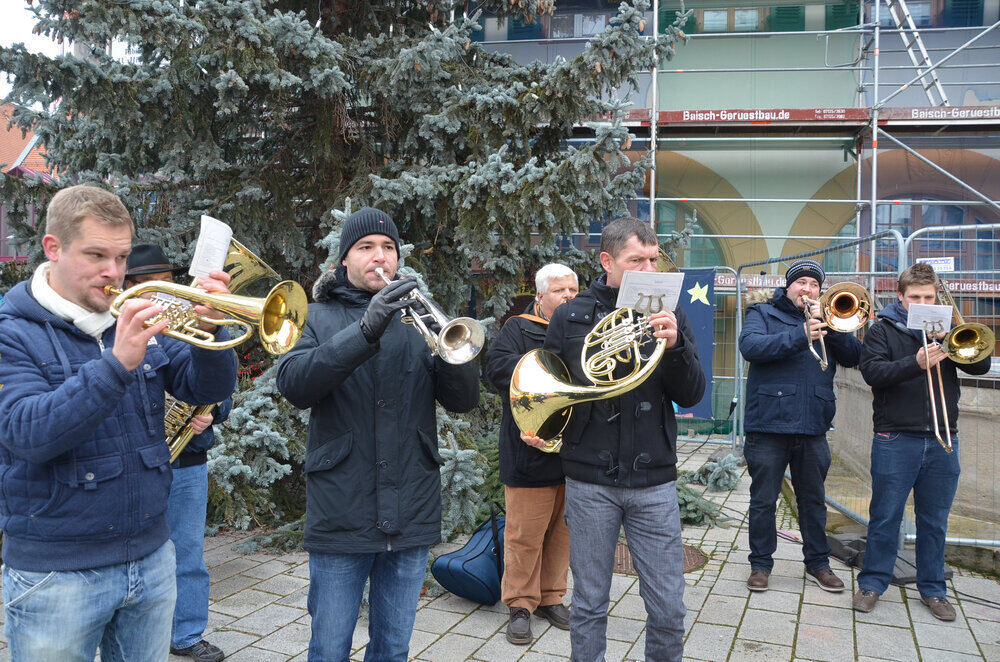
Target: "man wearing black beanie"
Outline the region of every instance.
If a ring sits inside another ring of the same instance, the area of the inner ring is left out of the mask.
[[[440,540],[441,519],[440,482],[435,402],[452,412],[467,412],[478,404],[478,370],[475,361],[456,366],[432,356],[420,333],[400,323],[396,313],[412,304],[403,298],[417,286],[414,277],[395,280],[399,254],[399,233],[393,220],[382,211],[363,207],[343,223],[337,268],[323,274],[314,285],[308,320],[302,339],[278,363],[277,387],[295,407],[312,409],[304,468],[307,484],[307,508],[303,547],[310,553],[310,582],[308,600],[312,631],[308,658],[314,662],[348,659],[365,583],[370,579],[368,659],[405,661],[430,547]]]
[[[861,345],[852,334],[828,331],[816,304],[825,275],[820,263],[804,258],[793,263],[786,273],[786,287],[761,295],[764,291],[751,292],[738,348],[749,365],[746,395],[744,454],[752,481],[749,511],[750,575],[746,583],[750,591],[766,591],[777,544],[775,515],[777,500],[786,468],[790,468],[798,510],[806,577],[826,591],[841,592],[845,584],[830,570],[829,557],[831,551],[826,539],[826,512],[824,483],[832,459],[825,435],[835,414],[833,383],[837,363],[848,368],[859,364]],[[823,336],[830,354],[829,370],[822,369],[810,351],[810,345]],[[803,326],[808,320],[809,336]]]

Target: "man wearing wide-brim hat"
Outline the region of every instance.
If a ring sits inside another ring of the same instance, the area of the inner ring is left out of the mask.
[[[167,519],[176,552],[176,576],[178,596],[173,616],[170,650],[174,655],[188,656],[199,662],[218,662],[224,659],[223,650],[201,638],[207,625],[210,582],[203,552],[208,483],[207,468],[207,451],[215,442],[212,425],[226,421],[232,407],[232,398],[228,398],[210,414],[193,416],[190,423],[195,435],[172,464],[173,478],[168,501]],[[183,275],[186,268],[172,266],[159,244],[136,244],[126,261],[125,287],[151,281],[172,282]]]

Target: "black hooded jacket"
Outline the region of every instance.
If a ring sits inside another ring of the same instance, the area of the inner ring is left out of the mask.
[[[673,404],[692,406],[702,399],[706,385],[693,336],[684,311],[678,307],[675,311],[679,332],[677,345],[665,351],[653,374],[639,386],[616,397],[576,404],[564,434],[561,455],[565,476],[588,483],[624,487],[645,487],[658,485],[676,480],[676,447],[677,427]],[[574,384],[589,385],[580,362],[584,339],[597,323],[614,309],[619,289],[606,286],[606,276],[602,275],[591,287],[556,309],[551,320],[544,347],[558,355],[568,367]],[[644,357],[652,354],[655,339],[650,339],[642,347]]]
[[[501,483],[513,487],[539,487],[557,485],[565,482],[560,459],[557,454],[545,453],[524,443],[520,438],[520,432],[512,417],[509,398],[509,388],[514,369],[522,356],[531,350],[541,348],[544,342],[548,323],[519,316],[509,318],[491,345],[486,357],[486,374],[488,379],[498,390],[503,403],[503,412],[499,436],[499,470]],[[526,314],[534,314],[534,301],[525,310]]]
[[[879,313],[878,321],[869,328],[864,338],[859,368],[865,381],[872,387],[874,432],[928,432],[933,430],[926,371],[920,368],[915,356],[922,345],[920,331],[906,328],[907,313],[900,302],[894,302]],[[989,356],[980,361],[970,364],[957,364],[948,358],[940,363],[951,430],[957,433],[958,403],[961,392],[956,369],[972,375],[982,375],[989,371],[991,362]],[[936,369],[932,369],[936,401],[940,400]],[[937,401],[937,414],[942,433],[944,433],[941,403]]]
[[[304,547],[309,552],[370,553],[434,544],[440,540],[440,458],[435,417],[435,400],[452,412],[467,412],[476,406],[479,396],[477,362],[456,366],[433,357],[420,334],[395,318],[377,343],[368,344],[358,324],[370,301],[371,294],[351,286],[342,267],[321,277],[314,287],[306,328],[300,342],[278,362],[277,388],[295,407],[312,409],[304,470],[307,480],[307,504]]]

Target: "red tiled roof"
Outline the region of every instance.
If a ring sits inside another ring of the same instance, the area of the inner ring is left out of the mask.
[[[33,137],[31,131],[23,135],[20,128],[13,126],[8,127],[13,109],[13,104],[2,104],[0,108],[0,168],[5,172],[9,171]],[[20,168],[40,173],[51,174],[45,161],[41,147],[36,145],[20,164]]]

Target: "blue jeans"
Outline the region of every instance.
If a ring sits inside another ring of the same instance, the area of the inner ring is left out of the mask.
[[[869,523],[863,570],[858,577],[858,587],[882,594],[891,582],[897,552],[898,534],[907,498],[912,489],[914,498],[916,531],[916,556],[917,588],[922,597],[942,597],[946,595],[944,560],[945,539],[950,509],[956,492],[960,473],[957,437],[953,436],[954,453],[947,453],[931,433],[875,433],[871,453],[872,496],[869,512]]]
[[[4,565],[2,576],[5,617],[4,629],[13,662],[93,662],[99,645],[102,662],[162,662],[167,658],[170,632],[170,618],[176,597],[174,576],[175,568],[173,544],[168,541],[157,550],[137,561],[78,571],[38,572],[19,571]]]
[[[751,479],[749,514],[750,567],[771,573],[773,566],[773,555],[777,545],[776,522],[776,505],[787,466],[790,470],[798,511],[799,526],[803,541],[803,558],[807,571],[814,572],[829,568],[829,556],[831,552],[826,536],[825,480],[831,463],[831,453],[825,436],[770,434],[750,431],[745,439],[744,454]]]
[[[364,586],[370,577],[369,600],[369,640],[365,655],[365,661],[406,661],[419,597],[426,573],[429,550],[427,545],[410,549],[370,554],[309,553],[310,581],[307,604],[312,621],[308,659],[312,662],[340,662],[349,659],[353,633],[357,622]]]
[[[177,602],[174,610],[171,643],[174,648],[186,648],[200,641],[207,625],[210,582],[204,559],[204,540],[208,482],[207,465],[202,464],[173,470],[173,480],[170,490],[166,517],[176,552],[176,566]]]
[[[640,591],[647,613],[645,658],[659,662],[681,660],[683,652],[684,618],[686,611],[683,601],[684,584],[682,538],[675,482],[644,488],[624,488],[590,484],[567,478],[565,516],[570,535],[570,565],[574,580],[571,616],[571,659],[575,662],[601,662],[605,659],[607,616],[615,552],[620,530],[623,525],[634,565],[639,575]]]

